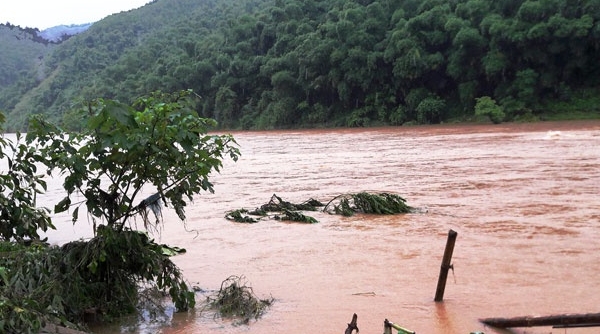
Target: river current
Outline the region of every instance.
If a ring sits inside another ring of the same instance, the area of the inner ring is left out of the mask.
[[[223,280],[232,275],[243,275],[258,297],[275,299],[263,317],[246,325],[236,326],[215,317],[211,312],[198,310],[176,315],[166,325],[108,326],[98,332],[177,333],[343,333],[355,312],[361,334],[382,334],[384,318],[420,333],[508,333],[481,325],[479,318],[600,312],[600,121],[487,125],[451,125],[357,129],[233,132],[242,154],[238,162],[226,161],[220,173],[211,176],[216,192],[199,194],[188,208],[186,225],[178,222],[174,214],[167,214],[165,227],[157,237],[161,242],[186,248],[188,253],[173,258],[192,284],[207,290],[218,290]],[[312,198],[326,202],[337,195],[364,191],[401,194],[410,206],[420,209],[416,213],[386,216],[361,214],[345,217],[318,212],[309,214],[320,221],[316,225],[265,220],[254,224],[240,224],[223,219],[227,211],[242,208],[253,209],[268,202],[273,193],[294,204]],[[447,235],[450,228],[458,233],[443,302],[433,302]],[[73,226],[68,215],[55,217],[58,230],[48,233],[51,242],[60,243],[89,235],[90,227],[84,221]],[[597,333],[599,329],[554,329],[545,327],[520,329],[511,333]],[[50,189],[44,200],[51,204],[61,191],[59,182]]]

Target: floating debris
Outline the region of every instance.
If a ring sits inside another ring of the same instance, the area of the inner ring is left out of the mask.
[[[407,205],[405,199],[398,195],[385,192],[377,193],[359,192],[361,193],[339,195],[330,200],[326,205],[319,201],[312,198],[299,204],[295,204],[284,200],[275,194],[273,194],[269,202],[252,211],[244,209],[240,209],[227,212],[225,216],[226,219],[241,223],[255,223],[263,218],[308,223],[313,224],[318,222],[318,220],[299,211],[322,211],[331,214],[339,214],[345,216],[351,216],[356,213],[377,214],[387,215],[405,213],[415,212],[415,209]]]
[[[324,207],[323,211],[331,213],[340,214],[344,216],[351,216],[357,213],[378,214],[382,214],[386,215],[412,212],[412,207],[408,206],[405,199],[398,195],[384,192],[374,194],[366,192],[362,192],[354,194],[343,194],[338,196],[333,199]]]
[[[318,223],[318,220],[310,216],[305,215],[300,212],[296,211],[284,210],[282,215],[276,215],[275,214],[274,219],[280,220],[284,220],[298,222],[308,223],[313,224]]]
[[[215,297],[208,297],[207,299],[211,308],[216,309],[223,318],[233,318],[240,319],[233,324],[248,324],[251,319],[256,319],[260,318],[267,308],[273,303],[274,299],[259,299],[254,293],[251,287],[246,286],[245,280],[245,276],[231,276],[222,282],[220,290]]]
[[[226,219],[236,221],[234,222],[247,223],[254,223],[258,222],[258,219],[253,218],[248,215],[249,214],[253,214],[257,215],[264,216],[263,214],[251,213],[247,212],[249,211],[245,209],[237,209],[239,210],[234,210],[227,213],[225,217]]]

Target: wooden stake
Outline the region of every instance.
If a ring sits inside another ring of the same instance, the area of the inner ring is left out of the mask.
[[[453,269],[451,262],[454,247],[457,236],[457,231],[449,230],[447,242],[441,266],[438,282],[436,290],[436,294],[434,300],[436,302],[442,302],[448,274],[449,269]]]
[[[345,334],[352,334],[355,329],[357,334],[358,332],[359,334],[359,330],[357,326],[357,315],[358,314],[354,313],[352,319],[350,324],[349,322],[347,329],[345,330]]]

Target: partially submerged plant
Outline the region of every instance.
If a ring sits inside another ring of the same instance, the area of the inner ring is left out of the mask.
[[[256,219],[250,216],[268,217],[273,219],[309,223],[317,223],[319,221],[298,211],[317,211],[319,207],[324,212],[332,214],[339,214],[345,216],[351,216],[356,213],[379,214],[397,214],[414,212],[414,208],[407,205],[405,199],[398,195],[384,192],[377,193],[359,192],[361,193],[339,195],[332,199],[325,205],[319,201],[312,198],[300,204],[295,204],[285,201],[275,194],[271,197],[270,201],[253,211],[249,211],[245,209],[240,209],[231,211],[226,214],[225,218],[236,222],[245,223],[256,223],[260,218]],[[267,213],[277,213],[269,217]]]
[[[221,317],[226,318],[234,318],[239,319],[235,324],[248,324],[251,319],[257,319],[262,316],[268,306],[272,305],[274,298],[266,299],[259,299],[254,293],[252,288],[247,286],[245,281],[245,277],[241,276],[231,276],[222,282],[220,289],[215,297],[208,297],[209,306],[218,311]]]
[[[62,246],[63,256],[63,266],[70,269],[72,275],[81,280],[79,288],[82,292],[82,297],[88,300],[86,308],[96,308],[99,314],[113,317],[135,311],[140,287],[151,288],[169,295],[173,301],[177,310],[186,310],[195,306],[194,292],[187,285],[179,269],[169,258],[175,255],[185,253],[185,249],[179,248],[157,243],[149,237],[147,233],[126,229],[122,231],[117,231],[102,225],[98,229],[96,236],[88,241],[77,241],[68,243]]]
[[[244,209],[237,209],[239,210],[234,210],[227,213],[225,217],[226,219],[236,221],[234,222],[247,223],[254,223],[258,222],[258,219],[253,218],[248,215],[249,214],[248,210]]]
[[[194,293],[188,287],[180,271],[169,257],[185,252],[185,250],[156,243],[146,233],[127,229],[119,232],[101,225],[96,236],[86,241],[74,241],[61,246],[50,246],[40,243],[29,246],[14,243],[0,242],[0,333],[36,333],[46,324],[51,323],[72,328],[81,328],[80,324],[88,317],[103,321],[134,313],[138,307],[138,301],[143,300],[147,312],[160,308],[167,294],[171,296],[176,309],[181,310],[194,307]]]
[[[74,324],[69,323],[68,318],[72,310],[66,307],[65,299],[69,295],[65,293],[66,281],[71,278],[62,274],[60,268],[60,250],[56,247],[48,247],[42,244],[31,246],[25,246],[21,244],[0,241],[0,249],[2,256],[0,256],[0,333],[38,333],[45,324],[49,322],[60,323],[65,326],[77,328]]]
[[[209,135],[208,130],[217,124],[215,120],[200,117],[194,108],[193,93],[189,90],[170,94],[159,92],[140,98],[131,105],[108,99],[99,99],[89,102],[81,132],[69,133],[39,116],[30,120],[25,144],[16,146],[8,143],[0,135],[0,160],[7,158],[10,174],[0,173],[0,221],[0,240],[39,240],[38,231],[53,227],[46,212],[34,209],[35,194],[47,188],[36,172],[36,162],[45,165],[48,176],[57,171],[64,180],[65,195],[54,207],[54,213],[70,211],[73,223],[80,219],[79,209],[83,208],[93,224],[94,237],[87,241],[75,241],[60,247],[45,247],[40,251],[33,249],[11,253],[10,258],[0,257],[0,332],[34,332],[46,323],[63,324],[69,321],[80,323],[86,312],[110,316],[121,316],[136,310],[142,289],[152,287],[170,296],[177,311],[185,311],[195,306],[195,294],[186,284],[178,268],[169,258],[184,250],[155,243],[145,232],[134,231],[140,220],[146,231],[158,230],[163,224],[162,207],[173,209],[182,222],[186,219],[185,208],[195,195],[203,191],[214,191],[208,175],[220,169],[226,156],[237,161],[239,151],[232,135]],[[3,150],[8,146],[17,153],[11,157]]]
[[[319,221],[310,216],[305,215],[300,212],[297,211],[283,210],[282,215],[275,215],[274,218],[278,220],[287,221],[301,222],[313,224],[318,222]]]
[[[340,195],[331,200],[322,210],[331,213],[340,214],[346,216],[351,216],[356,213],[379,214],[391,214],[408,213],[413,211],[413,208],[407,205],[405,199],[398,195],[384,192],[383,193],[373,194],[366,192],[362,192],[354,194],[346,194]]]
[[[242,223],[256,223],[261,217],[269,217],[269,213],[275,213],[271,218],[279,220],[283,220],[308,223],[318,223],[318,220],[312,217],[305,215],[297,211],[316,211],[321,207],[323,207],[323,203],[312,198],[304,202],[297,204],[285,201],[280,197],[275,194],[273,194],[269,202],[252,211],[249,211],[245,209],[240,209],[227,212],[225,216],[226,219]],[[249,216],[255,216],[260,218],[254,218]]]
[[[275,194],[273,194],[269,202],[265,204],[260,207],[260,211],[267,212],[280,212],[286,210],[296,211],[300,210],[309,211],[317,211],[319,207],[324,206],[321,202],[312,198],[304,202],[299,204],[295,204],[284,200],[280,197]]]

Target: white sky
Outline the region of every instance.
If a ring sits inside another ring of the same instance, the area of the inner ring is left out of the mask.
[[[103,18],[112,14],[141,7],[152,0],[0,0],[0,23],[10,22],[11,24],[23,27],[39,28],[41,30],[55,26],[62,25],[79,24],[95,22]]]

